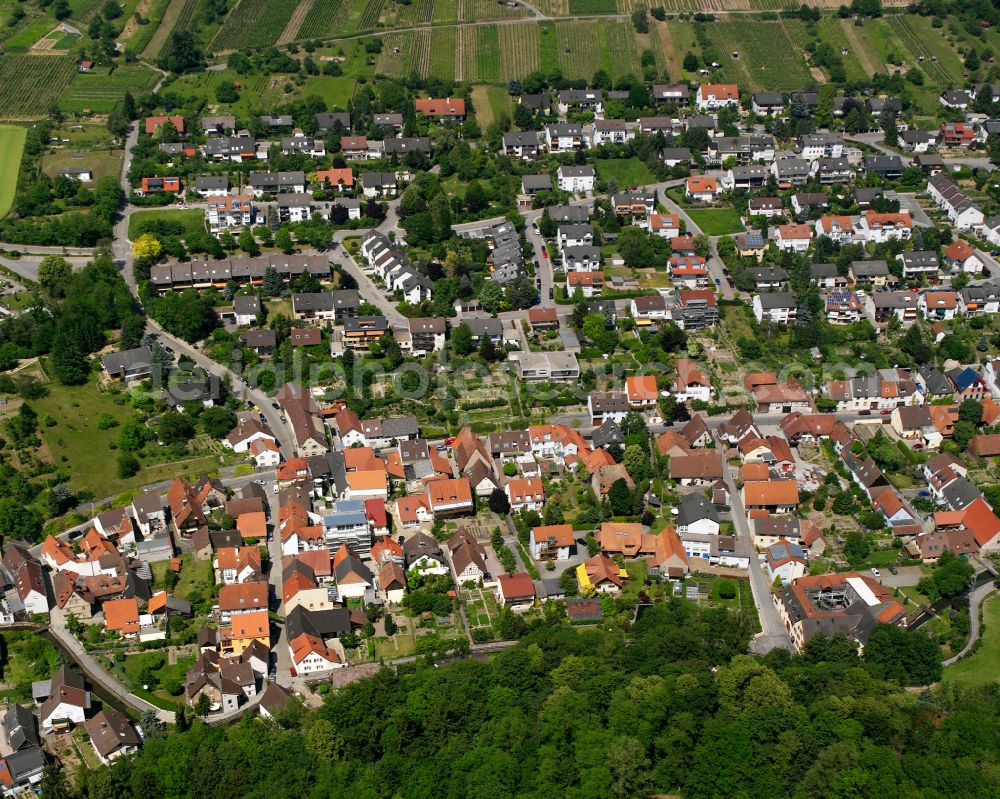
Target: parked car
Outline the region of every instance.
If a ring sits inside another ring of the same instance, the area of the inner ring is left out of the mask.
[[[872,567],[870,571],[874,577],[879,578],[881,575],[880,571],[876,568]]]
[[[896,566],[890,564],[888,568],[891,574],[896,575],[898,574],[898,570]]]

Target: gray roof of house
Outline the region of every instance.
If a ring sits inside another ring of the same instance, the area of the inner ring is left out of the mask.
[[[700,493],[691,493],[684,496],[678,504],[677,521],[679,525],[687,525],[705,519],[709,519],[718,523],[718,513],[713,504]]]

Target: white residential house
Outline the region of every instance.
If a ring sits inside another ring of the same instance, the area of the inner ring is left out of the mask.
[[[797,314],[797,308],[794,295],[788,292],[773,292],[754,295],[752,303],[754,315],[758,323],[768,322],[774,324],[786,325],[795,322]]]
[[[580,193],[593,191],[596,177],[595,169],[590,165],[573,166],[559,166],[557,173],[558,186],[560,190],[572,193]]]
[[[696,98],[697,109],[701,111],[716,110],[724,106],[739,104],[739,92],[737,84],[703,84],[698,87]]]
[[[778,226],[774,235],[775,245],[780,249],[790,250],[796,252],[806,252],[809,248],[812,237],[812,230],[807,224],[787,224]]]

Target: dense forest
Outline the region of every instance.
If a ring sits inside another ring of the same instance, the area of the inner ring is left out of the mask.
[[[637,799],[667,793],[694,799],[733,797],[818,799],[997,796],[1000,789],[1000,696],[993,688],[966,694],[945,690],[909,692],[883,677],[891,664],[861,661],[846,640],[816,640],[801,657],[777,650],[761,660],[746,655],[745,624],[725,609],[706,610],[678,600],[646,610],[631,631],[578,630],[564,624],[537,625],[515,646],[485,661],[469,660],[441,667],[421,664],[384,671],[327,696],[324,706],[311,712],[290,704],[274,724],[248,717],[224,730],[196,723],[185,731],[151,738],[136,758],[89,773],[73,787],[50,774],[45,796],[58,798],[183,797],[410,799],[530,797],[540,799]]]

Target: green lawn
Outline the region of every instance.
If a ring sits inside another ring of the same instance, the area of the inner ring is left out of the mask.
[[[52,30],[56,24],[53,18],[46,15],[35,19],[6,41],[7,49],[13,51],[26,50]]]
[[[302,94],[306,96],[314,95],[322,98],[330,108],[347,109],[355,91],[356,81],[351,77],[310,76],[306,81]]]
[[[10,125],[0,125],[0,219],[8,214],[12,206],[15,194],[17,181],[26,135],[26,128]]]
[[[53,645],[31,632],[25,631],[6,630],[0,633],[0,646],[4,655],[0,660],[0,681],[8,686],[0,691],[0,697],[9,698],[20,701],[31,701],[30,685],[32,681],[48,678],[57,668],[56,651]]]
[[[987,600],[983,607],[983,626],[981,630],[981,641],[976,652],[946,669],[943,675],[943,682],[957,682],[972,686],[977,686],[992,683],[1000,679],[1000,598],[994,595]]]
[[[141,233],[143,224],[155,220],[166,220],[179,221],[184,225],[186,233],[199,232],[205,230],[204,211],[197,209],[177,209],[167,210],[162,209],[158,210],[148,210],[136,212],[130,217],[128,235],[130,240],[134,240]]]
[[[742,232],[744,228],[738,212],[732,208],[714,208],[710,209],[693,209],[687,212],[705,235],[716,236]]]
[[[219,469],[219,456],[201,453],[178,462],[150,463],[149,455],[163,457],[154,443],[138,454],[143,467],[137,475],[125,481],[117,477],[117,451],[111,448],[121,434],[119,428],[98,429],[98,418],[105,413],[122,422],[131,415],[128,405],[117,405],[112,394],[99,390],[96,377],[81,386],[64,386],[52,381],[45,382],[50,393],[30,403],[38,415],[44,445],[57,467],[69,475],[69,484],[74,491],[89,490],[98,499],[117,495],[131,488],[170,479],[178,474],[190,477],[206,471],[213,472]],[[48,426],[44,423],[49,416],[56,423]]]
[[[642,185],[656,182],[655,176],[637,156],[626,159],[599,159],[595,161],[595,166],[599,180],[606,181],[614,180],[620,189],[634,185]]]
[[[143,652],[127,656],[123,665],[123,670],[130,688],[136,695],[146,698],[158,706],[168,708],[182,704],[183,700],[182,695],[185,673],[195,661],[193,657],[179,658],[175,664],[169,664],[166,650]],[[148,685],[149,690],[144,688],[140,678],[146,668],[150,669],[155,683]]]
[[[88,167],[93,171],[93,181],[95,182],[106,176],[113,176],[117,178],[121,174],[122,158],[120,151],[109,153],[104,151],[83,153],[61,151],[54,154],[47,154],[42,157],[42,170],[50,177],[55,177],[61,169],[67,168]]]
[[[181,556],[181,569],[178,582],[172,591],[173,595],[182,598],[186,598],[192,590],[201,590],[207,587],[211,588],[214,584],[214,578],[210,560],[195,560],[192,554],[188,553]],[[152,563],[151,567],[154,575],[154,583],[157,589],[162,589],[166,586],[165,577],[170,567],[170,560],[165,560]]]

